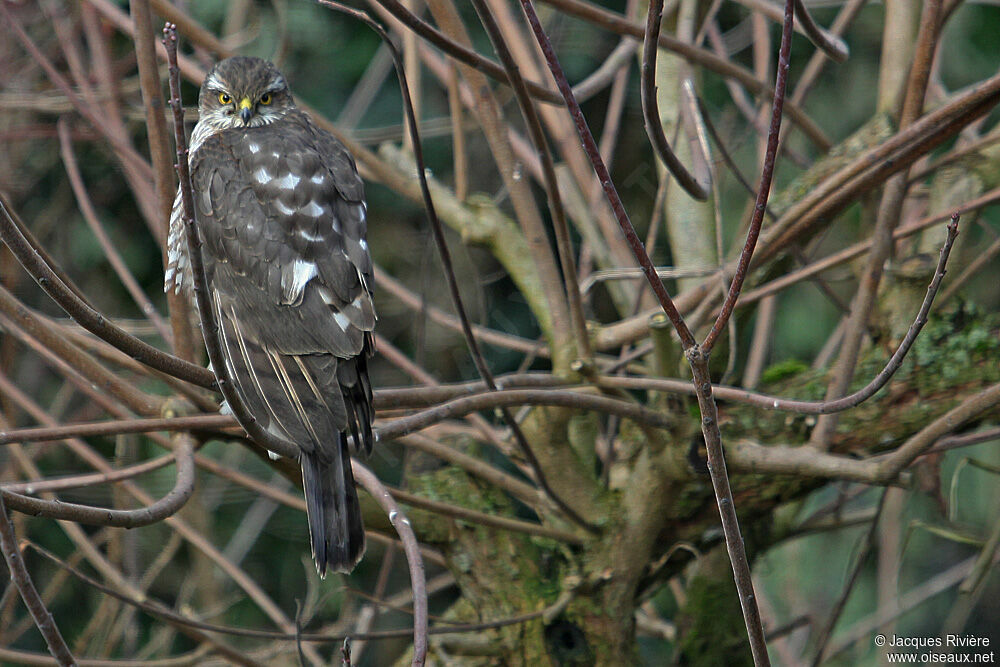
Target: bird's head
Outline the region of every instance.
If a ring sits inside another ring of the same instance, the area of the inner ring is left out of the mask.
[[[199,99],[199,122],[205,122],[218,129],[262,126],[279,119],[294,107],[294,102],[284,77],[273,64],[260,58],[239,56],[219,61],[208,74],[201,88]]]

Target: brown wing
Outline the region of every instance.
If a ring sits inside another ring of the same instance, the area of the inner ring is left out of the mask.
[[[367,362],[372,353],[375,318],[371,290],[372,266],[366,243],[366,216],[362,183],[348,154],[332,137],[317,132],[303,115],[293,111],[284,120],[258,128],[224,131],[205,141],[192,159],[192,178],[210,295],[220,326],[219,335],[229,372],[249,410],[269,432],[297,444],[300,450],[313,553],[319,569],[350,570],[364,551],[364,535],[349,461],[346,432],[352,434],[355,447],[371,452],[373,409]]]
[[[293,112],[285,120],[259,128],[223,132],[203,143],[191,164],[198,218],[212,297],[223,328],[223,343],[241,391],[256,415],[267,415],[267,427],[308,451],[336,441],[336,433],[356,430],[365,449],[371,450],[371,392],[367,377],[367,359],[371,353],[375,319],[371,290],[371,262],[365,238],[366,224],[362,183],[346,151],[330,152],[332,137],[320,135],[304,118]]]

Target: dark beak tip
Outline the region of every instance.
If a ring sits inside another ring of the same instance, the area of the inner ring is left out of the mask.
[[[240,111],[239,113],[240,117],[243,122],[245,126],[249,124],[252,114],[252,110],[248,108]]]

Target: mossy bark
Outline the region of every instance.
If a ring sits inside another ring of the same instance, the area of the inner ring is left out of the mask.
[[[574,451],[569,432],[579,427],[571,410],[535,409],[522,424],[554,487],[563,491],[565,500],[603,530],[595,537],[581,531],[583,546],[570,546],[549,540],[484,527],[423,512],[409,515],[422,540],[443,550],[462,595],[447,613],[450,619],[463,622],[495,620],[549,608],[547,617],[482,633],[471,639],[437,638],[431,643],[467,665],[582,665],[637,664],[634,616],[639,599],[692,561],[687,552],[664,556],[682,539],[708,555],[697,564],[682,617],[679,650],[688,664],[735,664],[749,655],[742,640],[743,626],[733,588],[731,570],[720,542],[717,511],[707,475],[698,472],[692,434],[698,431],[697,419],[683,401],[672,399],[659,404],[677,415],[678,425],[673,431],[650,434],[626,422],[619,435],[622,446],[611,489],[603,489],[591,467]],[[833,450],[863,455],[891,448],[964,398],[1000,379],[996,360],[1000,352],[1000,317],[965,308],[933,318],[890,386],[858,408],[842,415]],[[733,474],[732,483],[746,541],[757,554],[781,540],[774,512],[825,483],[820,479],[772,475]],[[502,516],[523,516],[524,511],[502,493],[456,469],[446,468],[410,478],[411,487],[422,495]],[[724,439],[751,437],[759,442],[789,445],[806,442],[814,418],[733,405],[722,405]],[[803,398],[821,397],[826,385],[826,373],[786,363],[765,374],[766,392]],[[877,346],[868,350],[857,371],[858,385],[879,370],[889,353]],[[540,515],[541,521],[565,529],[574,528],[554,511]]]

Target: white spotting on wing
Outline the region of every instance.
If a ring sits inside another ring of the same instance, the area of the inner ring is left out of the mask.
[[[291,190],[296,187],[302,178],[292,173],[287,173],[286,175],[276,181],[279,188]]]
[[[296,300],[310,280],[318,275],[317,266],[312,262],[298,258],[293,263],[291,279],[291,284],[287,286],[286,295],[291,300]]]
[[[323,215],[325,209],[314,200],[311,200],[309,204],[302,208],[302,212],[307,215],[312,217],[317,218]]]
[[[255,179],[258,183],[262,184],[266,184],[271,181],[272,177],[265,167],[261,167],[256,170],[255,175]]]
[[[291,208],[285,204],[279,199],[275,199],[275,206],[278,210],[280,212],[285,215],[292,215],[295,213],[295,209]]]
[[[310,242],[318,242],[324,240],[323,234],[313,234],[307,229],[300,228],[296,230],[296,233],[306,240]]]
[[[342,330],[346,331],[350,325],[350,321],[343,313],[339,312],[334,312],[334,318],[337,324]]]
[[[259,144],[250,142],[248,145],[249,150],[254,154],[258,153],[260,151],[260,147]]]

